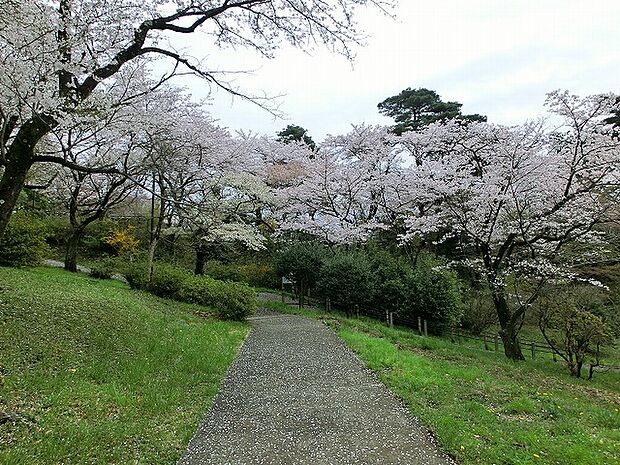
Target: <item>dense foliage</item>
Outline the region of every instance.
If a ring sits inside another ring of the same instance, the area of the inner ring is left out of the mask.
[[[123,270],[124,274],[132,288],[144,289],[158,296],[207,306],[213,309],[218,317],[227,320],[243,320],[254,312],[257,305],[255,291],[245,284],[228,281],[222,281],[206,276],[200,276],[192,275],[187,269],[165,264],[157,264],[149,283],[148,267],[143,263],[127,265]]]
[[[326,259],[322,265],[317,284],[317,290],[322,296],[329,297],[333,305],[344,310],[352,315],[354,309],[367,307],[372,300],[375,289],[375,278],[369,262],[364,254],[358,253],[339,253]]]
[[[424,88],[413,89],[407,88],[396,95],[387,98],[377,105],[381,113],[394,119],[397,124],[391,129],[398,135],[408,131],[416,131],[432,123],[455,119],[465,122],[470,122],[474,121],[483,122],[487,120],[486,116],[475,114],[463,115],[461,111],[462,103],[452,101],[444,102],[435,91]]]
[[[17,266],[32,265],[39,264],[44,257],[49,253],[49,248],[46,242],[46,238],[48,231],[45,222],[38,218],[21,213],[14,214],[8,226],[7,233],[4,237],[0,237],[0,264]]]
[[[292,278],[298,293],[308,291],[308,283],[314,282],[312,296],[329,299],[332,306],[351,315],[358,313],[384,319],[386,311],[395,313],[395,323],[416,327],[418,317],[428,321],[430,332],[441,333],[459,323],[463,308],[461,302],[459,281],[454,273],[440,266],[438,261],[425,254],[414,264],[403,258],[394,256],[373,247],[363,248],[355,250],[339,249],[329,252],[310,242],[288,245],[279,256],[279,271]],[[296,280],[298,276],[306,280],[302,288]]]

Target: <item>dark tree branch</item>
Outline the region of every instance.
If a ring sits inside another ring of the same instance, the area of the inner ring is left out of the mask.
[[[124,175],[124,173],[114,167],[89,167],[83,166],[60,157],[39,155],[32,158],[34,162],[40,162],[55,163],[75,171],[94,174],[94,173],[111,174],[115,174]]]

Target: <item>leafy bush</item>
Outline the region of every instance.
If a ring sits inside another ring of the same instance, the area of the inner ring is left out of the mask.
[[[210,260],[205,265],[204,274],[219,280],[241,282],[246,283],[252,286],[273,288],[278,286],[279,279],[272,265],[265,264],[254,263],[240,264],[225,264],[215,260]]]
[[[110,236],[113,232],[121,227],[118,222],[112,219],[104,218],[90,224],[86,227],[84,236],[82,240],[82,246],[87,256],[98,256],[102,254],[111,254],[115,252],[114,248],[109,245],[105,242],[106,237]]]
[[[170,265],[164,264],[157,264],[154,269],[153,275],[151,281],[148,283],[147,288],[150,292],[161,297],[172,298],[172,299],[177,298],[182,285],[185,280],[192,276],[188,270]]]
[[[244,284],[217,280],[207,276],[190,276],[181,282],[180,286],[176,294],[179,300],[192,303],[213,307],[216,311],[219,318],[227,320],[236,320],[241,321],[254,312],[257,305],[255,293],[253,289]]]
[[[64,248],[70,234],[71,227],[68,219],[63,216],[50,216],[40,219],[44,223],[47,231],[47,235],[46,239],[47,243],[54,247]]]
[[[121,271],[128,283],[132,289],[146,289],[148,284],[149,277],[149,273],[148,268],[146,263],[142,262],[132,262],[134,263],[129,263],[122,267]]]
[[[196,275],[187,277],[181,282],[176,294],[178,300],[185,302],[208,306],[213,306],[214,300],[210,291],[212,290],[213,284],[216,280],[208,276],[197,276]]]
[[[273,266],[268,264],[250,263],[249,264],[239,265],[239,273],[242,278],[241,280],[252,286],[258,287],[277,288],[279,283],[278,276]]]
[[[90,276],[100,279],[109,279],[116,273],[117,269],[117,265],[116,260],[112,257],[108,257],[95,262],[91,267]]]
[[[382,312],[384,311],[397,312],[404,310],[406,306],[407,292],[405,281],[406,275],[412,271],[410,265],[401,260],[382,251],[375,250],[371,252],[369,257],[373,274],[375,278],[375,287],[372,302],[372,307]]]
[[[234,320],[239,321],[243,320],[254,312],[257,306],[256,296],[254,290],[248,286],[240,283],[225,282],[214,280],[215,282],[210,290],[214,297],[214,302],[213,306],[216,309],[218,317],[225,320]]]
[[[0,263],[7,265],[20,266],[34,265],[39,264],[49,251],[49,248],[45,240],[47,232],[46,224],[41,220],[35,217],[20,213],[15,213],[11,218],[7,228],[3,237],[0,237]]]
[[[457,323],[460,319],[462,311],[458,281],[455,275],[451,271],[435,269],[431,261],[424,261],[406,276],[405,284],[407,288],[407,294],[406,299],[407,307],[402,313],[405,318],[421,317],[430,321],[429,331],[440,334]]]
[[[374,279],[370,264],[364,255],[360,253],[339,253],[325,261],[322,267],[319,279],[317,283],[317,288],[322,295],[329,297],[333,305],[350,313],[355,306],[366,307],[373,300],[374,286]]]
[[[243,281],[243,278],[239,270],[237,265],[227,264],[222,263],[216,260],[209,260],[205,265],[204,274],[216,279],[224,281]]]
[[[275,265],[277,276],[285,276],[291,279],[295,283],[298,293],[303,295],[307,290],[315,285],[320,276],[321,268],[326,257],[326,251],[320,243],[308,241],[297,241],[286,244],[276,256]]]
[[[156,264],[151,282],[148,282],[148,271],[145,263],[136,263],[126,267],[123,271],[126,278],[132,288],[145,289],[154,294],[159,296],[211,307],[215,310],[220,319],[241,321],[254,312],[257,306],[257,302],[254,290],[245,284],[218,280],[208,276],[195,276],[185,269],[166,264]]]

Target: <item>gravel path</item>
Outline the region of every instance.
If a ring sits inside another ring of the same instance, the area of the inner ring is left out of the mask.
[[[258,464],[281,465],[345,465],[378,464],[445,465],[454,463],[439,452],[429,435],[394,397],[327,326],[319,322],[299,317],[264,311],[252,319],[252,329],[204,420],[178,463],[182,465],[254,465]]]
[[[44,265],[57,268],[64,268],[64,262],[56,260],[51,259],[47,259],[43,261]],[[77,265],[77,271],[82,273],[91,274],[91,268],[81,265]],[[127,283],[127,281],[125,277],[117,273],[111,276],[111,278],[122,282]]]

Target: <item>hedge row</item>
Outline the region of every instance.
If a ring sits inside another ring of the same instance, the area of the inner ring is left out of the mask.
[[[243,320],[254,312],[257,306],[255,291],[247,285],[235,282],[217,280],[207,276],[196,276],[184,269],[164,264],[158,264],[155,268],[151,281],[148,280],[149,274],[144,264],[134,264],[123,269],[124,274],[131,288],[146,290],[158,296],[211,307],[215,309],[219,318],[227,320]]]
[[[290,277],[298,286],[297,292],[312,288],[314,296],[329,297],[333,307],[352,313],[356,307],[366,314],[383,315],[385,311],[396,312],[398,321],[402,324],[416,325],[418,317],[429,320],[433,331],[439,333],[457,324],[461,317],[463,308],[460,298],[459,281],[453,272],[439,267],[439,263],[431,256],[422,253],[415,264],[376,249],[331,252],[312,242],[294,242],[281,250],[276,260],[276,266],[280,275]]]

